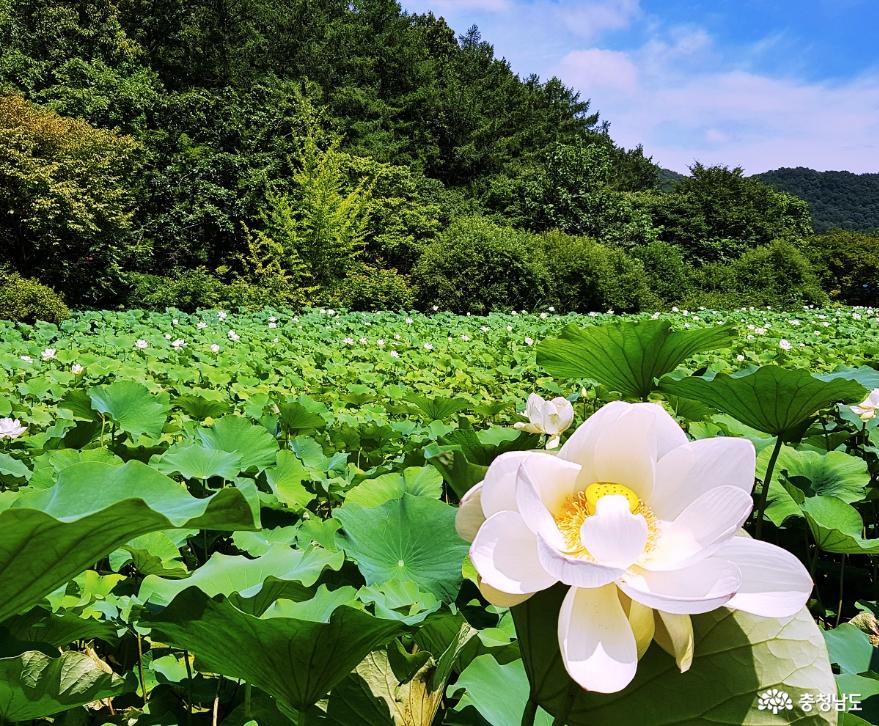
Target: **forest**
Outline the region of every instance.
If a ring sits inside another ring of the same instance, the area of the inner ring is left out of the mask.
[[[554,78],[519,77],[474,27],[458,36],[441,17],[403,12],[396,0],[150,0],[4,0],[0,5],[0,261],[6,272],[0,303],[4,317],[57,319],[70,307],[179,307],[286,305],[331,305],[357,310],[430,308],[472,312],[551,305],[567,311],[654,309],[662,305],[818,304],[833,299],[855,304],[874,301],[879,278],[876,238],[836,228],[872,229],[871,208],[830,213],[842,183],[784,182],[776,176],[749,177],[738,167],[694,165],[689,176],[670,175],[655,165],[643,148],[625,149],[613,142],[612,126],[582,94]]]

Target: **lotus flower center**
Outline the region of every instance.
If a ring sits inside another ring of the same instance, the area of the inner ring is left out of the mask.
[[[657,532],[655,517],[648,507],[642,502],[634,491],[624,485],[608,482],[595,482],[590,484],[583,490],[577,492],[565,501],[554,519],[565,541],[567,554],[580,556],[591,559],[588,551],[581,542],[581,528],[586,519],[596,513],[598,501],[603,497],[611,495],[623,496],[627,501],[632,514],[640,514],[647,522],[649,534],[645,551],[652,549]]]

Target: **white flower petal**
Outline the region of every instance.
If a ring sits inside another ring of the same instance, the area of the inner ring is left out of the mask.
[[[559,614],[558,633],[560,649],[565,668],[571,677],[584,689],[595,692],[612,693],[622,690],[633,680],[637,667],[637,647],[635,637],[619,599],[616,587],[611,584],[603,587],[591,589],[571,588],[563,601]]]
[[[646,652],[654,638],[655,630],[655,618],[653,609],[629,598],[623,592],[618,592],[631,627],[636,640],[638,657],[639,661]]]
[[[692,664],[694,652],[694,634],[690,615],[669,613],[657,610],[655,614],[655,626],[654,639],[661,648],[674,657],[677,665],[681,673],[687,672]]]
[[[653,488],[654,472],[657,456],[657,417],[652,409],[631,405],[620,417],[605,426],[597,441],[591,460],[584,464],[578,484],[583,488],[594,482],[609,482],[621,484],[631,489],[644,501],[649,498]]]
[[[486,473],[482,483],[481,502],[486,519],[500,511],[516,511],[516,477],[519,466],[525,459],[535,454],[527,451],[516,451],[502,454],[493,460]]]
[[[734,597],[727,603],[729,607],[765,617],[782,618],[792,616],[804,607],[813,589],[813,583],[807,571],[799,559],[789,552],[769,543],[744,537],[735,537],[718,550],[716,557],[729,560],[739,566],[742,576],[742,583]]]
[[[643,553],[648,537],[648,526],[644,516],[632,514],[628,500],[623,495],[606,495],[599,499],[596,506],[596,513],[585,520],[579,532],[583,545],[598,564],[614,568],[625,569],[634,563]]]
[[[562,460],[554,456],[536,454],[522,462],[518,472],[516,488],[516,501],[517,507],[527,526],[536,534],[540,534],[546,541],[557,549],[564,549],[564,541],[552,515],[559,512],[567,499],[574,494],[580,467],[573,463]]]
[[[688,505],[710,489],[720,486],[735,486],[750,494],[754,486],[755,466],[755,452],[753,444],[745,438],[718,437],[690,442],[661,457],[656,467],[654,490],[648,504],[658,519],[673,521]]]
[[[575,430],[560,450],[558,456],[563,459],[574,462],[581,465],[592,460],[597,440],[607,425],[622,415],[629,405],[624,402],[616,401],[604,406],[597,411]]]
[[[750,495],[738,487],[727,485],[710,489],[686,507],[673,522],[661,523],[660,532],[655,548],[638,564],[653,570],[664,570],[678,569],[710,555],[726,541],[733,537],[745,521],[753,508],[753,501]]]
[[[503,592],[492,587],[480,579],[479,585],[479,589],[484,598],[493,605],[500,607],[510,608],[523,602],[530,598],[533,593],[519,594],[511,594]]]
[[[456,531],[461,538],[469,542],[473,541],[479,528],[485,521],[481,503],[481,491],[484,483],[480,482],[470,489],[461,500],[456,514],[455,523]]]
[[[621,590],[635,600],[656,609],[671,613],[686,614],[704,613],[722,606],[732,598],[741,584],[741,575],[737,566],[727,560],[711,557],[679,570],[656,572],[640,569],[626,572],[617,583]]]
[[[623,575],[625,571],[621,569],[602,566],[581,558],[565,554],[538,535],[537,540],[538,557],[542,567],[559,581],[572,586],[582,588],[596,588],[613,582]]]
[[[558,580],[543,568],[538,557],[536,536],[527,528],[519,512],[503,511],[489,517],[479,530],[470,548],[470,558],[481,578],[490,586],[507,594],[530,594],[544,589],[554,584]]]

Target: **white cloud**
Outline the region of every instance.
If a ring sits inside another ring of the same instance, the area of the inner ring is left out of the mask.
[[[641,143],[660,165],[684,172],[696,160],[709,164],[742,165],[750,174],[782,166],[803,165],[818,169],[846,169],[858,172],[879,171],[879,73],[872,73],[845,82],[821,83],[733,68],[717,63],[716,52],[704,31],[671,32],[668,39],[653,39],[636,51],[624,52],[592,48],[569,52],[553,71],[583,93],[611,124],[611,133],[617,142],[629,147]]]
[[[459,11],[478,11],[501,12],[507,11],[513,8],[514,4],[512,0],[433,0],[423,1],[404,2],[406,9],[422,12],[432,11],[436,14],[453,14]]]
[[[596,38],[609,31],[626,29],[640,13],[640,0],[604,0],[596,2],[569,2],[538,2],[537,7],[544,13],[551,12],[558,15],[571,32],[583,38]]]

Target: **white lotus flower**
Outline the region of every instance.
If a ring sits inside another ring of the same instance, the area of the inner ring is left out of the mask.
[[[201,321],[196,324],[197,329],[202,330],[207,328],[208,324],[203,321]]]
[[[425,350],[431,351],[432,349],[433,351],[433,347],[432,343],[428,342],[425,342],[423,346]]]
[[[71,371],[74,375],[78,375],[82,373],[84,369],[82,365],[78,363],[74,363],[71,367]]]
[[[25,432],[27,427],[21,425],[19,420],[10,418],[0,418],[0,439],[13,439],[18,437]]]
[[[147,341],[143,339],[138,339],[135,344],[135,347],[139,349],[146,349],[149,345]]]
[[[47,348],[41,352],[41,356],[44,361],[47,361],[55,358],[56,354],[56,349],[51,348]]]
[[[225,311],[221,310],[217,312],[217,317],[220,321],[224,321],[227,317],[227,313]]]
[[[533,345],[534,340],[530,337],[526,336],[524,339],[524,343],[529,346]]]
[[[33,361],[32,357],[28,355],[21,355],[19,359],[26,363],[32,363]]]
[[[220,350],[220,346],[215,343],[210,346],[211,353],[218,353]]]
[[[528,423],[518,422],[514,424],[514,428],[534,433],[547,434],[550,438],[545,445],[547,449],[554,449],[559,444],[559,435],[571,426],[574,418],[574,410],[572,404],[566,399],[560,396],[548,401],[535,393],[531,393],[526,403],[525,416],[529,419]]]
[[[859,405],[850,406],[850,410],[860,417],[861,421],[867,421],[875,417],[876,413],[879,408],[879,387],[872,390],[868,396]]]
[[[185,341],[179,338],[174,340],[171,344],[173,348],[178,349],[183,348],[185,345]]]
[[[723,437],[691,441],[659,404],[614,402],[603,407],[574,432],[557,455],[538,452],[508,452],[494,460],[483,479],[463,499],[455,521],[460,536],[472,541],[469,555],[480,577],[482,594],[493,604],[510,607],[559,582],[570,587],[559,612],[558,631],[560,649],[568,674],[586,690],[609,693],[624,689],[635,676],[638,660],[653,640],[673,654],[682,673],[692,663],[694,642],[690,616],[724,606],[771,618],[791,617],[805,605],[813,584],[796,556],[772,544],[737,535],[751,511],[756,452],[748,439]]]
[[[779,346],[782,350],[786,351],[790,350],[792,346],[789,340],[785,339],[781,339],[779,342]]]
[[[231,329],[227,332],[227,338],[233,342],[237,342],[240,341],[240,336],[235,330]]]

